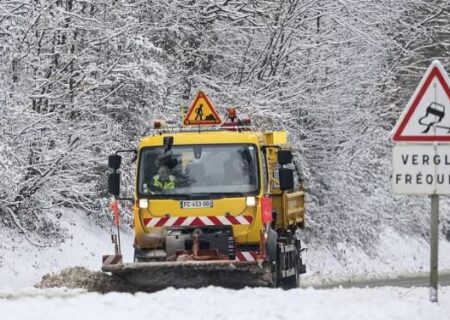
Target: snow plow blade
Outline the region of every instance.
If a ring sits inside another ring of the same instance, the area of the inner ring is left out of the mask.
[[[226,261],[187,261],[183,262],[148,262],[130,263],[111,265],[103,265],[102,270],[120,278],[131,286],[138,290],[147,291],[152,291],[169,287],[182,288],[194,288],[205,287],[210,285],[219,286],[236,289],[246,287],[266,287],[271,285],[272,279],[269,263],[264,261],[256,262]]]

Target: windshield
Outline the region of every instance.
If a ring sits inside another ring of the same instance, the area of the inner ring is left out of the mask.
[[[164,153],[164,147],[153,147],[145,148],[141,152],[138,183],[139,187],[139,193],[143,195],[174,196],[179,195],[198,196],[215,194],[224,196],[256,194],[258,190],[258,171],[256,147],[252,145],[236,145],[205,145],[173,146],[170,151]]]

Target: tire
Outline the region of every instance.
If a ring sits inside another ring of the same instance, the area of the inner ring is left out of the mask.
[[[298,272],[296,275],[282,280],[281,286],[280,287],[285,290],[287,290],[299,288],[299,277]]]
[[[271,287],[281,288],[287,290],[299,287],[299,250],[295,250],[290,252],[290,257],[284,257],[286,260],[282,264],[281,257],[282,255],[278,241],[280,239],[275,231],[271,229],[269,232],[267,250],[270,262],[272,266],[272,283]],[[287,278],[282,278],[281,276],[282,272],[281,268],[283,264],[284,266],[286,261],[291,267],[294,262],[295,274]],[[283,242],[287,241],[284,238]]]
[[[280,242],[287,244],[295,244],[295,250],[284,253],[284,257],[280,251],[282,251],[277,243],[277,271],[278,287],[279,287],[285,290],[294,289],[300,287],[300,282],[301,264],[302,266],[300,255],[301,246],[300,242],[296,237],[291,235],[287,235],[287,237],[279,238],[276,240],[281,240]],[[283,270],[281,268],[291,269],[295,269],[295,274],[289,277],[285,278],[281,278],[281,274]]]
[[[299,261],[298,256],[298,252],[299,251],[295,250],[291,258],[295,263],[295,271],[296,269],[295,275],[287,278],[281,279],[280,283],[280,287],[285,290],[294,289],[299,287],[299,277],[300,279],[298,261]]]

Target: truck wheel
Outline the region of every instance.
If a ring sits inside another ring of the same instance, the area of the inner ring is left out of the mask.
[[[277,245],[278,234],[271,226],[268,231],[266,247],[267,256],[271,266],[272,284],[271,282],[270,287],[276,288],[280,287],[279,278],[280,280],[279,271],[279,265],[277,260],[278,258],[278,243]]]
[[[281,287],[281,288],[286,290],[298,288],[299,286],[299,277],[297,273],[296,275],[282,280]]]
[[[298,261],[299,261],[298,257],[298,253],[296,249],[295,251],[291,252],[293,253],[286,259],[288,259],[295,262],[295,274],[291,276],[286,278],[282,278],[280,282],[280,287],[285,290],[293,289],[298,288],[300,283],[299,282],[300,279]],[[282,271],[280,269],[280,275]]]
[[[275,275],[276,282],[274,282],[276,286],[286,290],[299,287],[299,262],[298,251],[296,246],[293,248],[291,239],[283,238],[279,238],[279,240],[277,243],[277,252],[275,268],[276,270]]]
[[[298,242],[293,241],[292,236],[285,237],[279,236],[277,232],[271,228],[268,230],[268,236],[266,248],[270,263],[271,263],[272,277],[272,282],[271,287],[279,287],[286,290],[299,287],[300,269],[300,258],[299,254],[300,250],[298,247]],[[289,244],[295,244],[295,249],[284,253],[283,246]],[[295,273],[288,277],[283,278],[283,271],[291,270],[295,268]]]

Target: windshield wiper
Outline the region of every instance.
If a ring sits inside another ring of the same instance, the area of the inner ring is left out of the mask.
[[[204,200],[211,199],[217,199],[225,197],[225,195],[220,193],[203,193],[183,194],[168,194],[160,193],[162,194],[157,194],[151,195],[152,198],[159,199],[182,199],[180,200],[187,199],[206,199]]]
[[[157,194],[153,194],[149,195],[150,199],[182,199],[186,197],[186,195],[182,194],[169,194],[159,193]]]
[[[223,193],[223,196],[226,197],[242,197],[246,196],[246,193],[240,192],[234,192],[230,193]]]
[[[188,199],[216,199],[223,198],[224,196],[224,194],[218,193],[195,193],[186,195],[184,196]]]
[[[151,197],[161,199],[178,199],[182,200],[184,199],[193,200],[197,200],[202,199],[200,200],[215,199],[219,199],[229,197],[227,198],[234,197],[242,197],[246,196],[246,193],[238,192],[233,192],[231,193],[225,192],[223,193],[203,193],[181,194],[157,194],[151,195]]]
[[[229,197],[227,198],[236,197],[244,197],[248,194],[247,193],[239,192],[220,192],[216,193],[195,193],[188,195],[186,195],[187,198],[192,199],[204,198],[209,199],[215,199],[224,198]]]

